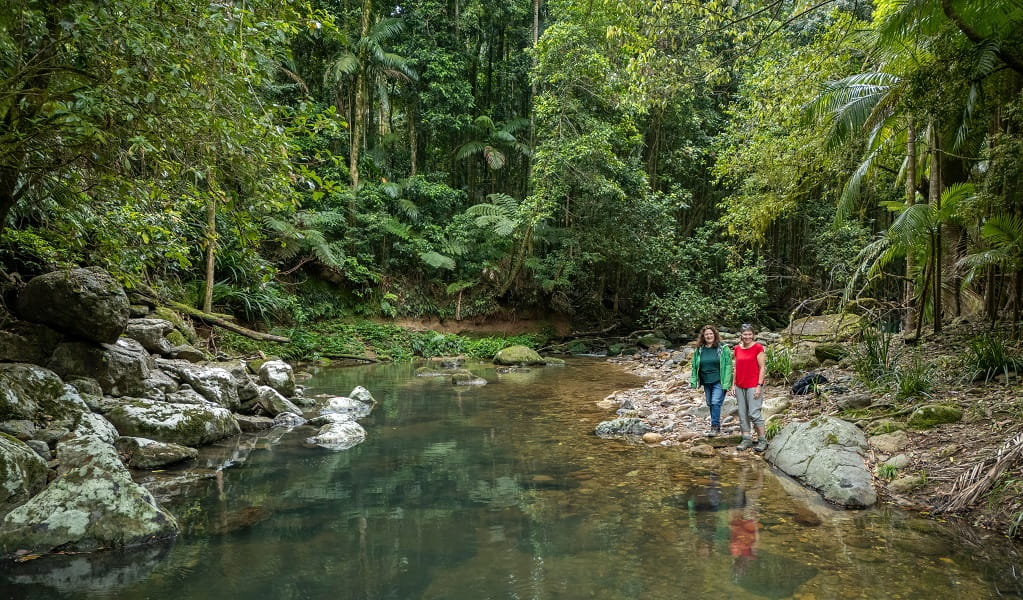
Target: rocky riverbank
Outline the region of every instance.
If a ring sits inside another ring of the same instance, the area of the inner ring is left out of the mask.
[[[932,364],[933,388],[919,398],[899,402],[889,393],[873,392],[857,380],[849,365],[830,361],[795,372],[786,379],[770,379],[765,391],[765,412],[769,432],[778,435],[788,427],[824,417],[847,420],[862,430],[868,443],[862,457],[880,501],[944,518],[956,518],[1018,538],[1023,510],[1023,459],[1023,401],[1017,379],[1006,382],[1004,378],[962,386],[951,368],[972,330],[965,326],[917,341],[913,350]],[[727,399],[723,411],[722,437],[706,437],[709,421],[702,391],[689,389],[689,348],[643,352],[634,356],[610,359],[629,371],[648,379],[644,387],[615,392],[600,403],[617,417],[632,417],[643,423],[633,431],[634,439],[650,444],[687,447],[692,455],[703,456],[737,452],[734,447],[740,438],[734,399]],[[814,394],[793,395],[790,382],[810,370],[828,379]],[[920,424],[912,418],[936,405],[958,410],[958,421]],[[760,460],[757,455],[747,451],[752,460]],[[893,343],[906,344],[897,337]]]
[[[0,557],[24,559],[51,552],[79,552],[140,545],[176,536],[180,526],[149,489],[137,483],[139,472],[197,458],[199,448],[246,432],[287,430],[307,424],[315,426],[306,442],[330,450],[345,450],[363,441],[366,433],[356,420],[367,415],[375,402],[368,390],[358,387],[345,397],[304,398],[290,365],[280,360],[227,360],[216,362],[193,343],[197,341],[185,320],[155,306],[131,306],[123,289],[109,274],[99,269],[74,269],[36,277],[21,290],[15,315],[0,316],[0,375]]]

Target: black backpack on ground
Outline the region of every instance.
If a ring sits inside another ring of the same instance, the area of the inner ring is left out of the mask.
[[[795,395],[806,395],[814,392],[816,387],[827,383],[828,379],[821,374],[812,372],[802,377],[793,384],[791,392]]]

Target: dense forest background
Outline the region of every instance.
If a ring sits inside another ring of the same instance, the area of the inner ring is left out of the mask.
[[[0,7],[0,267],[10,283],[67,265],[102,265],[132,288],[146,285],[171,298],[268,328],[352,317],[476,318],[559,313],[591,326],[658,327],[689,333],[705,321],[783,325],[791,315],[855,306],[896,316],[905,327],[939,327],[957,315],[1020,319],[1023,284],[1023,9],[1018,0],[636,0],[415,0],[394,4],[368,0],[293,2],[277,0],[14,0]]]

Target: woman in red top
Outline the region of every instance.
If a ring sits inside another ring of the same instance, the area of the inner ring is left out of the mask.
[[[740,328],[740,343],[733,348],[734,358],[734,376],[733,393],[737,401],[742,439],[736,449],[745,450],[752,447],[755,452],[764,452],[767,447],[764,422],[761,412],[763,399],[763,388],[766,376],[766,358],[764,346],[754,341],[753,326],[744,323]],[[751,437],[751,424],[759,437],[755,445]]]

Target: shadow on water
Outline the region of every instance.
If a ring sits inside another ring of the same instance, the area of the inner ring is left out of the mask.
[[[469,366],[488,386],[458,388],[445,378],[416,377],[412,365],[319,370],[308,383],[308,394],[345,395],[357,384],[371,389],[379,404],[363,423],[369,435],[365,443],[341,453],[305,445],[306,431],[241,438],[208,448],[188,472],[147,473],[144,478],[183,524],[183,533],[174,543],[89,555],[48,557],[0,567],[0,588],[5,598],[102,598],[439,599],[517,599],[836,598],[1019,598],[1020,547],[988,532],[935,522],[894,510],[836,511],[814,494],[776,474],[758,457],[725,453],[709,460],[689,457],[680,449],[597,439],[592,428],[609,414],[595,404],[613,390],[638,385],[639,381],[600,360],[573,360],[565,367],[501,373],[486,365]]]

